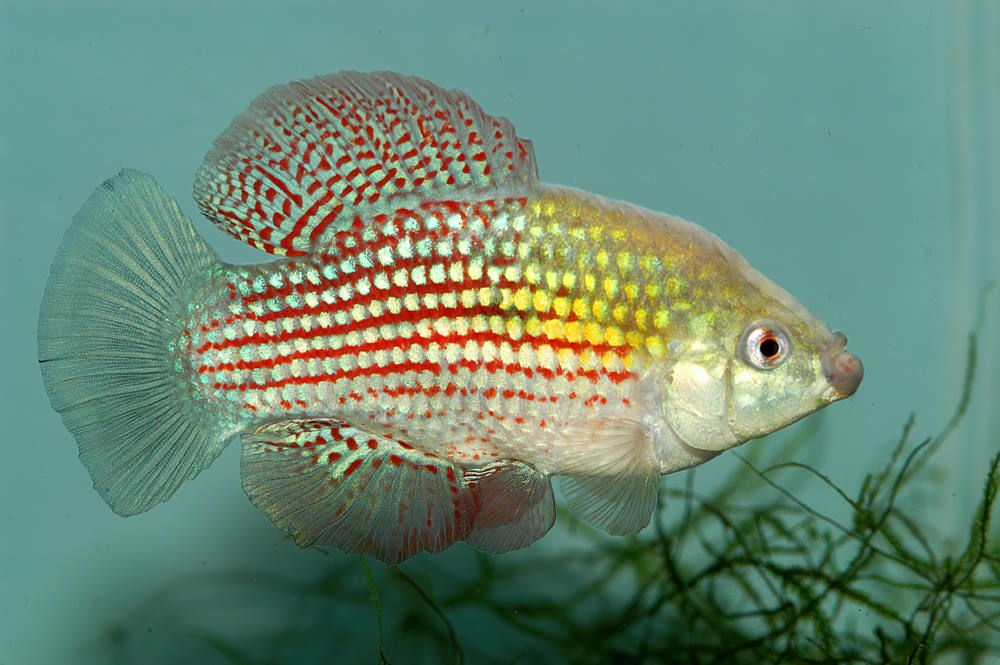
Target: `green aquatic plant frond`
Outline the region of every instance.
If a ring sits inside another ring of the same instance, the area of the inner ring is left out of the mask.
[[[916,439],[917,418],[910,416],[894,441],[886,442],[885,464],[857,479],[857,489],[848,489],[812,464],[801,461],[770,463],[753,449],[726,479],[703,490],[700,470],[676,476],[663,484],[651,527],[638,536],[615,538],[597,532],[560,508],[557,528],[566,538],[546,539],[525,551],[494,557],[462,547],[438,556],[420,556],[396,568],[361,559],[361,575],[352,557],[323,551],[310,575],[284,577],[262,573],[175,580],[139,608],[106,642],[118,662],[150,662],[128,657],[145,639],[144,627],[155,624],[160,634],[193,636],[181,661],[261,664],[354,662],[377,646],[378,663],[669,663],[692,664],[829,663],[1000,663],[1000,552],[992,519],[1000,491],[1000,441],[982,442],[998,452],[984,472],[977,506],[951,543],[939,534],[933,521],[911,508],[915,497],[948,491],[928,478],[929,463],[951,440],[972,399],[977,349],[975,330],[970,339],[964,383],[952,413],[936,436]],[[199,627],[191,613],[248,589],[258,601],[243,603],[254,612],[276,608],[267,629],[245,632]],[[821,424],[819,418],[767,459],[792,459]],[[377,623],[355,620],[374,607]],[[288,556],[301,563],[302,552],[289,547]]]
[[[440,619],[443,624],[446,628],[452,649],[453,661],[456,665],[463,665],[465,661],[464,655],[455,630],[453,625],[444,612],[429,594],[408,575],[399,568],[395,568],[394,572],[396,576],[411,587],[417,595]]]
[[[378,630],[378,652],[380,665],[390,665],[385,653],[384,640],[384,634],[382,610],[376,584],[373,577],[370,569],[365,560],[364,556],[360,556],[359,561],[363,571],[369,590],[376,615]]]
[[[202,633],[199,638],[213,651],[221,656],[225,662],[234,665],[252,665],[253,661],[236,646],[225,640],[209,633]]]

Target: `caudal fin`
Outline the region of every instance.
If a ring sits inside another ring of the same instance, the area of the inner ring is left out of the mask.
[[[140,513],[169,498],[184,481],[195,476],[219,454],[225,443],[219,424],[192,412],[172,364],[168,335],[170,318],[182,313],[185,296],[218,260],[171,197],[149,175],[125,169],[98,187],[74,218],[55,257],[42,301],[38,326],[38,355],[44,383],[52,404],[77,442],[81,459],[101,496],[115,512],[124,515]]]

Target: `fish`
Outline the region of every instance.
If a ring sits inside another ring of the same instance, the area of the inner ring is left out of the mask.
[[[238,266],[220,260],[173,199],[148,174],[127,168],[100,185],[75,215],[54,258],[38,314],[38,357],[45,390],[75,441],[96,490],[115,513],[128,517],[152,509],[211,464],[229,442],[240,440],[242,485],[251,502],[299,545],[330,547],[396,564],[422,552],[439,553],[458,541],[495,555],[524,547],[541,538],[555,523],[554,477],[570,512],[608,534],[636,534],[650,523],[662,475],[693,467],[747,441],[769,434],[855,392],[864,376],[862,362],[846,348],[846,340],[712,233],[677,217],[539,180],[532,142],[519,136],[508,119],[488,114],[468,96],[422,79],[388,72],[342,72],[269,88],[217,138],[196,174],[193,190],[198,209],[219,229],[271,256],[267,262]]]

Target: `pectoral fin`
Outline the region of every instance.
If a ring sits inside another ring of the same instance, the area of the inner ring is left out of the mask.
[[[560,473],[560,486],[570,511],[594,526],[616,535],[636,533],[648,525],[656,503],[659,484],[659,469],[655,455],[641,423],[629,420],[597,419],[566,431],[565,441],[560,448],[565,451]]]

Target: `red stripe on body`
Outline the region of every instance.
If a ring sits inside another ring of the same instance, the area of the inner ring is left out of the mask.
[[[390,376],[397,374],[428,371],[438,377],[442,369],[440,364],[428,362],[411,362],[407,361],[383,367],[356,368],[351,370],[340,370],[298,377],[293,376],[262,382],[217,382],[212,385],[216,389],[244,392],[248,390],[266,390],[292,385],[314,385],[326,382],[333,383],[343,380],[351,380],[364,376]],[[619,384],[627,380],[637,378],[637,373],[626,371],[614,371],[605,369],[568,371],[558,368],[551,370],[552,376],[565,376],[569,382],[579,378],[584,378],[596,385],[602,375],[613,383]],[[481,369],[493,374],[502,371],[509,374],[528,373],[531,369],[515,364],[503,364],[498,361],[486,362],[465,361],[447,369],[455,374],[459,365],[474,373]],[[411,389],[396,385],[395,389],[383,389],[387,394],[392,390],[397,397],[401,394],[414,395],[418,392],[432,396],[440,391],[438,386]],[[607,404],[607,398],[596,395],[588,398],[587,407],[597,402]],[[531,401],[527,394],[522,391],[504,398]],[[489,388],[482,395],[490,400],[498,395],[496,388]],[[362,396],[352,393],[351,398],[359,402]],[[568,398],[575,399],[577,394],[573,391]],[[473,394],[476,389],[469,389]]]
[[[397,314],[386,313],[379,317],[368,318],[360,322],[350,321],[344,324],[332,324],[328,326],[317,326],[308,331],[300,329],[291,332],[283,331],[275,335],[257,333],[217,342],[205,342],[196,350],[200,355],[210,349],[219,350],[251,344],[270,343],[335,335],[361,331],[386,325],[394,325],[405,322],[414,323],[426,320],[431,321],[444,317],[467,317],[499,315],[506,315],[505,311],[494,305],[479,305],[469,308],[461,306],[449,307],[440,307],[434,310],[434,316],[429,317],[426,311],[411,311],[404,309]],[[317,315],[325,312],[331,314],[341,311],[340,307],[325,304],[321,306],[301,308],[292,313],[284,312],[280,317],[260,318],[245,314],[244,320],[263,321],[286,318],[292,319],[306,315]]]
[[[508,336],[490,331],[472,332],[465,334],[440,334],[435,331],[428,337],[382,339],[355,345],[346,345],[336,349],[312,349],[305,351],[298,351],[272,358],[248,361],[241,360],[234,363],[221,363],[216,365],[202,364],[198,366],[198,372],[269,369],[299,360],[319,360],[358,355],[364,352],[388,351],[397,348],[404,350],[414,345],[426,347],[433,343],[441,345],[452,344],[463,345],[469,341],[478,342],[492,342],[498,346],[504,343],[510,344],[513,352],[517,353],[523,345],[527,344],[533,348],[544,343],[556,349],[569,349],[578,354],[588,349],[599,355],[611,350],[623,356],[629,351],[625,346],[616,347],[606,344],[592,345],[588,343],[536,338],[513,340]],[[538,366],[533,369],[543,375],[547,372],[563,373],[561,368],[551,370],[543,366]],[[515,362],[501,367],[523,367]],[[471,362],[463,359],[455,363]],[[578,375],[587,370],[579,370]]]
[[[283,379],[262,382],[226,383],[216,382],[212,388],[230,391],[262,390],[282,387],[286,385],[295,385],[316,384],[356,378],[360,376],[379,375],[383,376],[411,371],[421,372],[426,371],[436,375],[440,374],[441,368],[439,364],[424,362],[419,363],[406,362],[392,366],[382,367],[357,368],[350,370],[340,370],[333,372],[301,377],[287,377]]]

